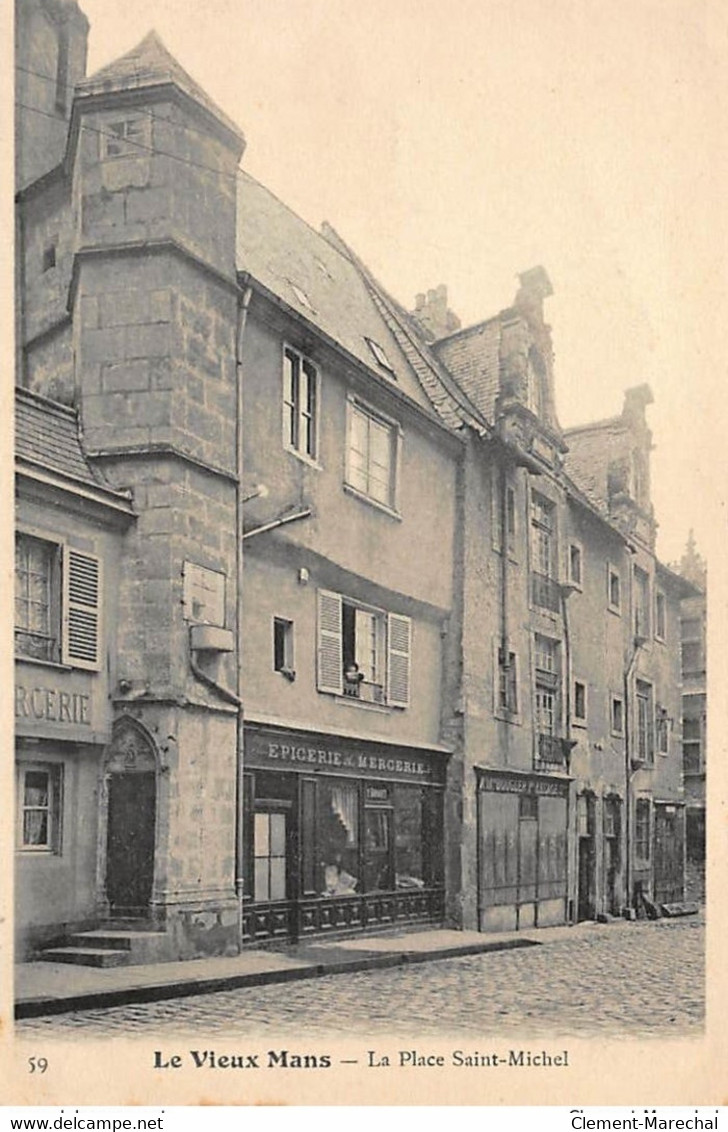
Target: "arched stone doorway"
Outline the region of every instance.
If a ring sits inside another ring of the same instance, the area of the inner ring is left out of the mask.
[[[107,801],[105,891],[106,901],[112,915],[137,916],[145,914],[149,909],[154,879],[155,839],[157,804],[157,776],[158,762],[155,746],[151,736],[143,725],[130,717],[124,717],[115,723],[111,743],[107,751],[104,778]]]

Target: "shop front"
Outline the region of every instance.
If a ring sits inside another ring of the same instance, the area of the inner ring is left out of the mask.
[[[443,861],[443,800],[446,754],[359,740],[248,725],[245,736],[245,889],[243,903],[244,939],[248,942],[281,939],[294,940],[320,934],[383,928],[397,924],[441,921],[444,914]]]

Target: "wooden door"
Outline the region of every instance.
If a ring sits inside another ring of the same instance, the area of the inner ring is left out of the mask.
[[[654,899],[657,904],[683,901],[684,895],[683,856],[684,852],[682,815],[678,811],[677,807],[667,806],[655,806],[654,843]]]
[[[154,772],[111,774],[109,782],[107,853],[107,897],[113,911],[140,912],[147,909],[151,896],[154,871],[154,858],[156,799],[156,781]]]

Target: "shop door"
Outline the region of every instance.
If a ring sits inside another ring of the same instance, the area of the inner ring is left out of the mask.
[[[256,904],[286,901],[289,897],[288,862],[288,810],[270,810],[254,813],[254,900]]]
[[[106,893],[111,909],[118,912],[139,913],[147,909],[151,896],[154,871],[154,855],[156,800],[156,781],[154,772],[113,773],[109,778]]]
[[[620,910],[619,893],[619,882],[621,867],[620,840],[621,823],[620,818],[620,806],[618,801],[614,799],[606,799],[604,805],[604,861],[606,910],[613,915],[618,915]]]
[[[654,899],[657,904],[682,901],[684,894],[683,860],[684,852],[682,819],[675,806],[656,806],[654,836],[655,843],[654,860]]]
[[[580,795],[577,799],[578,870],[577,921],[592,920],[596,914],[595,887],[595,852],[594,829],[594,799],[587,795]]]

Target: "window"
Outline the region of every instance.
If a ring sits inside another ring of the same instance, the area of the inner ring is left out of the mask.
[[[701,628],[702,624],[700,619],[683,619],[681,622],[681,637],[683,641],[696,640],[701,640]]]
[[[705,658],[702,642],[696,641],[683,641],[682,646],[682,671],[684,675],[697,675],[705,672]]]
[[[573,711],[574,723],[578,725],[585,725],[587,716],[587,684],[578,680],[574,682],[574,692]]]
[[[533,492],[531,500],[531,554],[532,600],[534,604],[555,612],[559,612],[561,605],[561,594],[556,578],[556,558],[555,541],[554,504]]]
[[[358,402],[349,400],[349,431],[346,476],[347,484],[361,494],[391,509],[396,508],[396,473],[398,429],[394,423],[383,419]]]
[[[283,437],[285,446],[299,455],[312,460],[316,459],[318,406],[317,402],[317,371],[313,363],[291,348],[285,348],[284,353],[283,415]]]
[[[668,711],[664,706],[658,705],[656,709],[656,719],[655,723],[656,737],[656,747],[659,754],[669,754],[669,734],[672,721],[668,716]]]
[[[108,159],[113,159],[138,156],[150,148],[149,130],[151,121],[148,115],[111,121],[104,124],[101,136],[102,150],[102,156]]]
[[[255,812],[254,817],[254,900],[258,902],[281,901],[286,899],[286,814],[282,812]]]
[[[624,734],[624,706],[622,698],[613,696],[611,702],[611,731],[614,736],[621,736]]]
[[[60,765],[28,764],[19,767],[18,848],[25,851],[60,853],[61,799],[61,779],[62,769]]]
[[[393,367],[384,349],[375,341],[369,338],[364,338],[368,346],[378,365],[392,373],[393,373]]]
[[[503,481],[498,474],[494,474],[492,482],[492,526],[493,548],[497,551],[502,551],[503,502],[502,497]],[[516,491],[513,485],[505,483],[505,518],[508,554],[514,556],[516,548]]]
[[[621,613],[621,576],[618,570],[613,567],[608,565],[607,570],[607,589],[608,607],[612,612]]]
[[[637,717],[636,740],[636,757],[640,762],[651,764],[654,760],[654,732],[653,709],[653,695],[652,688],[649,684],[638,680],[636,686],[636,711]]]
[[[635,818],[635,857],[642,862],[648,862],[650,858],[650,802],[646,799],[638,799],[636,803]]]
[[[582,589],[583,581],[583,554],[581,545],[577,543],[571,543],[569,547],[569,573],[568,575],[570,583],[580,590]]]
[[[502,646],[497,649],[498,680],[497,689],[497,710],[510,714],[517,714],[518,708],[517,660],[515,652],[507,651]]]
[[[100,591],[100,560],[94,556],[81,553],[65,545],[28,534],[17,533],[15,548],[15,655],[31,660],[37,660],[93,670],[99,669]]]
[[[661,591],[657,591],[655,601],[655,637],[663,642],[666,637],[666,600],[665,596]]]
[[[45,247],[43,251],[42,262],[42,270],[44,273],[52,269],[56,266],[57,258],[57,242],[54,240]]]
[[[184,618],[189,621],[223,627],[225,623],[225,574],[190,562],[185,561],[183,565],[183,598]]]
[[[702,772],[702,720],[698,718],[683,718],[683,769],[685,774],[697,774]]]
[[[559,642],[535,633],[535,671],[534,704],[535,728],[537,734],[538,754],[537,760],[538,768],[545,769],[551,766],[561,766],[564,761],[564,753],[562,743],[558,737],[560,733],[560,659]]]
[[[318,689],[355,700],[406,708],[410,701],[412,623],[408,617],[372,608],[332,592],[320,590],[318,594]]]
[[[288,282],[296,298],[300,304],[312,313],[316,313],[314,308],[305,290],[293,281],[289,279]]]
[[[292,681],[295,677],[293,642],[293,621],[275,617],[273,621],[273,639],[274,671],[279,672]]]
[[[636,637],[644,639],[650,638],[649,592],[649,579],[647,573],[638,567],[634,568],[634,632]]]

